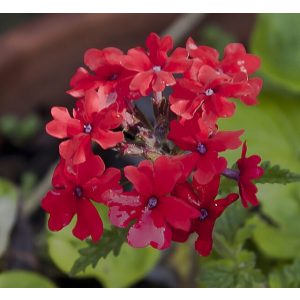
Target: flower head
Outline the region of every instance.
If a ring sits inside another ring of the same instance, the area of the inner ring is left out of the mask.
[[[108,190],[120,190],[119,182],[120,178],[120,171],[113,168],[107,169],[104,173],[105,167],[101,157],[91,155],[84,163],[74,166],[67,165],[65,160],[61,160],[54,172],[52,181],[53,189],[47,193],[42,202],[42,208],[50,214],[48,225],[50,230],[54,231],[58,231],[69,224],[75,215],[77,216],[77,221],[73,231],[74,236],[82,240],[90,236],[95,241],[99,240],[103,232],[103,225],[97,210],[92,203],[91,199],[96,202],[105,203],[104,193]]]

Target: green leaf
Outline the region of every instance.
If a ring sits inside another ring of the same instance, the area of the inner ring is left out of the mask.
[[[248,150],[247,155],[257,154],[261,156],[264,161],[271,161],[285,168],[294,170],[296,172],[300,172],[300,145],[297,137],[300,136],[300,123],[299,114],[300,104],[298,97],[294,97],[287,93],[283,94],[270,92],[264,92],[260,97],[260,104],[256,106],[250,107],[246,106],[241,103],[237,103],[237,111],[234,117],[229,120],[220,120],[220,130],[236,130],[241,128],[245,129],[244,140],[247,140]],[[299,217],[300,213],[300,188],[299,184],[282,185],[277,184],[258,185],[258,198],[261,203],[261,209],[264,214],[273,220],[277,227],[268,224],[258,217],[253,220],[255,227],[253,235],[255,242],[260,250],[266,255],[275,258],[290,259],[300,256],[300,221]],[[231,165],[240,157],[241,149],[237,151],[228,151],[225,155]]]
[[[237,201],[228,207],[224,212],[217,220],[214,232],[224,237],[229,243],[233,243],[236,236],[237,231],[245,224],[249,211],[243,207],[239,201]]]
[[[0,256],[3,254],[7,247],[11,231],[15,223],[17,214],[17,197],[18,193],[16,187],[11,183],[3,179],[0,179]]]
[[[212,23],[207,25],[201,26],[201,30],[199,34],[200,36],[198,43],[199,44],[205,45],[216,48],[221,54],[223,50],[227,44],[232,43],[236,41],[236,37],[231,32],[224,30],[224,28],[216,24]]]
[[[222,176],[221,178],[219,190],[219,195],[222,197],[228,195],[228,194],[236,191],[238,186],[236,181]]]
[[[262,61],[261,71],[275,83],[294,91],[300,92],[300,38],[298,30],[300,26],[300,15],[296,14],[259,14],[257,19],[251,42],[251,51],[260,57]]]
[[[9,271],[1,273],[0,276],[0,288],[54,288],[55,284],[48,279],[37,273],[35,273],[30,271],[16,270],[12,270],[14,271]]]
[[[41,127],[41,122],[40,118],[36,115],[32,114],[27,116],[26,118],[21,119],[14,115],[5,115],[0,118],[0,132],[16,146],[20,146],[34,136]]]
[[[76,277],[93,277],[99,280],[105,287],[126,287],[130,286],[147,275],[159,260],[161,252],[150,247],[139,249],[135,249],[124,243],[118,256],[115,256],[111,251],[106,258],[101,259],[95,268],[88,266],[84,272],[80,272]],[[49,234],[48,243],[49,254],[52,260],[61,271],[68,274],[78,257],[78,252],[86,244],[72,236],[71,230],[75,222],[71,222],[71,226],[65,228],[59,232]],[[108,228],[106,224],[104,225]]]
[[[120,250],[124,242],[125,242],[128,230],[126,229],[122,229],[114,227],[110,230],[105,229],[103,235],[101,239],[98,243],[94,243],[90,241],[88,243],[88,247],[79,250],[80,256],[75,262],[69,274],[73,276],[82,271],[84,271],[90,264],[94,269],[101,258],[106,258],[111,251],[116,257],[120,252]]]
[[[300,259],[295,259],[293,263],[289,265],[287,265],[277,270],[276,270],[269,274],[269,279],[268,277],[269,285],[272,288],[299,288],[300,286]]]
[[[278,165],[276,165],[272,166],[270,162],[266,161],[261,164],[261,166],[264,170],[264,175],[260,178],[256,180],[256,183],[271,183],[286,184],[300,181],[300,174],[293,173],[287,169],[283,169]]]
[[[217,288],[222,288],[241,287],[245,288],[256,287],[265,287],[265,279],[261,271],[255,268],[255,257],[254,253],[247,251],[242,251],[238,253],[235,259],[224,259],[210,260],[203,263],[198,279],[198,283],[200,287]]]

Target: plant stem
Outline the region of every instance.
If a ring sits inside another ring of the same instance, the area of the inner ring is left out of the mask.
[[[230,179],[238,181],[239,180],[239,176],[240,172],[237,170],[227,168],[223,171],[222,175]]]

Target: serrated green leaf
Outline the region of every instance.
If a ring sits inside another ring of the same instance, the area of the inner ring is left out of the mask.
[[[103,235],[101,239],[98,243],[88,242],[88,247],[79,250],[80,256],[75,262],[69,274],[73,276],[82,271],[84,271],[90,264],[94,269],[97,265],[97,264],[101,258],[106,258],[111,251],[116,257],[120,252],[120,250],[124,242],[125,242],[128,230],[126,229],[122,229],[114,227],[110,230],[105,229]]]
[[[155,265],[159,259],[162,252],[150,247],[140,249],[132,248],[126,243],[124,243],[118,256],[115,256],[111,251],[106,258],[100,260],[100,261],[94,269],[91,265],[86,268],[85,272],[81,272],[75,276],[78,277],[92,277],[97,279],[106,287],[126,287],[130,286],[147,275]],[[79,255],[78,251],[84,247],[86,243],[79,240],[73,236],[71,231],[75,223],[75,219],[70,225],[59,232],[50,233],[48,239],[48,244],[49,254],[52,260],[61,271],[68,275]],[[103,218],[106,230],[110,228],[105,222],[105,218]],[[101,216],[105,217],[102,213]]]
[[[277,270],[275,270],[269,274],[269,279],[268,277],[269,285],[272,288],[299,288],[300,286],[300,259],[295,259],[293,263],[289,265],[287,265]]]
[[[19,270],[14,270],[12,271],[7,271],[0,274],[0,288],[54,288],[55,284],[48,279],[41,275],[37,273],[29,271]]]
[[[255,254],[251,252],[247,251],[242,251],[238,253],[235,259],[220,259],[209,261],[203,264],[201,268],[198,280],[199,286],[203,287],[216,288],[247,287],[265,287],[265,279],[261,271],[255,268]]]
[[[298,174],[294,173],[287,169],[284,169],[277,165],[272,166],[270,162],[266,161],[261,164],[261,166],[264,170],[264,175],[260,178],[255,181],[257,183],[263,183],[261,184],[268,183],[272,184],[275,183],[282,184],[286,184],[300,181],[300,174]]]

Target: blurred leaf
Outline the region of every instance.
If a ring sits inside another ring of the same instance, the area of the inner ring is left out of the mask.
[[[269,286],[272,288],[299,288],[300,286],[300,260],[296,259],[292,264],[284,266],[278,270],[276,270],[269,274]]]
[[[251,51],[260,57],[262,61],[261,71],[276,83],[291,90],[299,92],[300,90],[300,36],[298,30],[300,23],[300,15],[296,14],[262,14],[258,15],[254,31],[252,36]]]
[[[54,288],[55,284],[48,279],[37,273],[35,273],[30,271],[16,270],[12,270],[14,271],[9,271],[1,273],[0,276],[0,288]]]
[[[128,229],[122,229],[114,227],[110,230],[105,229],[103,235],[101,239],[98,243],[94,243],[90,241],[88,243],[88,247],[79,250],[80,257],[76,260],[70,272],[70,275],[75,275],[80,272],[83,271],[91,264],[94,269],[98,263],[101,258],[106,258],[111,251],[115,256],[119,255],[121,247],[126,240]]]
[[[258,287],[265,287],[265,279],[261,271],[255,268],[255,257],[254,253],[247,251],[240,251],[235,259],[222,259],[212,260],[205,262],[201,266],[201,270],[199,275],[198,282],[200,287],[217,288],[215,287],[222,288],[239,287],[243,288]]]
[[[80,272],[76,277],[93,277],[99,280],[105,287],[128,287],[146,276],[152,269],[159,260],[161,252],[150,247],[139,249],[135,249],[124,243],[118,256],[115,256],[111,251],[105,259],[101,259],[95,268],[88,266],[84,272]],[[71,225],[58,232],[49,234],[48,242],[49,254],[52,260],[59,269],[68,275],[79,255],[78,252],[86,244],[72,236],[71,229],[73,228],[74,220]],[[108,224],[105,221],[105,215],[101,213],[101,215],[104,221],[105,228],[109,228]],[[101,207],[102,213],[103,211],[103,207]]]
[[[220,26],[216,24],[209,24],[203,27],[202,27],[199,34],[200,38],[198,43],[212,47],[216,48],[221,54],[224,48],[228,43],[236,41],[235,35],[234,37],[231,32],[226,31]]]
[[[16,220],[17,212],[17,197],[18,193],[16,187],[11,183],[3,179],[0,179],[0,256],[3,254],[7,247],[9,240],[11,231],[13,227]]]
[[[83,277],[96,277],[105,287],[128,287],[141,279],[150,272],[157,262],[160,257],[160,251],[151,248],[137,249],[132,248],[126,244],[123,244],[120,253],[117,257],[111,253],[104,259],[99,262],[95,268],[88,266],[85,272],[81,272],[76,276]],[[50,256],[59,269],[68,274],[70,271],[75,261],[78,257],[78,250],[82,247],[82,243],[74,239],[63,239],[53,235],[48,240],[49,252]]]
[[[17,116],[13,115],[5,115],[0,118],[0,133],[2,134],[15,145],[19,146],[26,141],[34,136],[41,127],[41,121],[39,117],[35,115],[30,115],[25,118],[20,120]]]
[[[32,191],[38,180],[37,175],[31,172],[24,172],[21,177],[21,187],[22,194],[24,198],[28,197]]]
[[[255,181],[257,183],[271,183],[286,184],[300,181],[300,174],[293,173],[287,169],[283,169],[278,165],[276,165],[272,166],[270,162],[266,161],[262,163],[261,162],[261,166],[264,170],[264,175],[260,178]]]
[[[194,254],[198,260],[198,255],[195,251],[194,244],[190,242],[192,241],[190,240],[189,240],[185,243],[176,243],[176,245],[174,245],[174,251],[172,251],[172,255],[169,256],[169,261],[168,261],[171,266],[176,272],[179,277],[181,282],[186,282],[190,279],[190,275],[191,271],[194,267]]]
[[[237,182],[234,180],[227,178],[224,176],[222,176],[221,179],[220,183],[219,192],[220,197],[223,197],[229,194],[230,193],[235,192],[237,189]]]
[[[287,93],[283,94],[279,93],[264,92],[260,98],[260,105],[249,107],[237,102],[237,111],[234,117],[229,120],[221,120],[220,125],[221,130],[228,130],[245,129],[244,139],[247,140],[249,155],[254,153],[259,155],[264,159],[296,172],[300,172],[300,145],[299,141],[300,131],[300,125],[299,112],[300,104],[297,98]],[[254,234],[254,239],[259,249],[269,256],[276,258],[281,258],[286,259],[300,256],[300,221],[299,217],[300,213],[300,189],[299,184],[291,184],[288,186],[283,186],[278,184],[264,185],[258,184],[258,198],[262,204],[261,207],[263,213],[274,221],[279,226],[275,227],[270,225],[259,218],[255,218],[252,223],[255,225]],[[226,156],[231,164],[235,162],[240,156],[240,150],[227,152]]]
[[[237,231],[245,224],[249,211],[242,206],[240,202],[235,202],[227,208],[224,212],[217,220],[215,228],[215,232],[224,237],[229,243],[233,243],[236,236]]]

